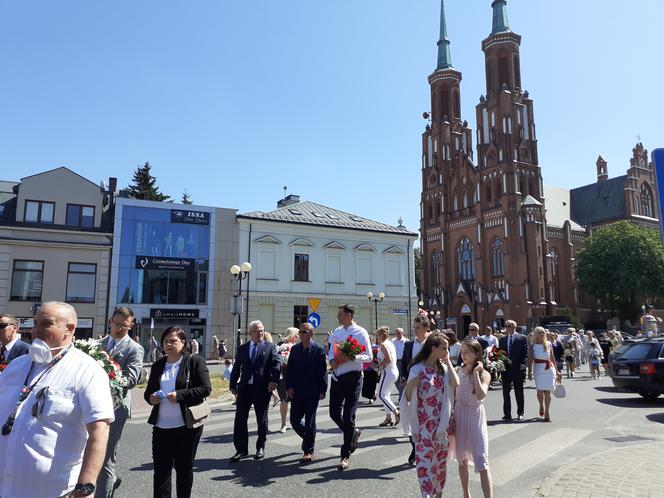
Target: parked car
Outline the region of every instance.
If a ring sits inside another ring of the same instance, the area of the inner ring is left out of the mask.
[[[635,392],[647,399],[655,399],[664,392],[664,337],[647,339],[636,342],[623,344],[612,353],[613,357],[610,361],[611,365],[610,374],[615,387]]]

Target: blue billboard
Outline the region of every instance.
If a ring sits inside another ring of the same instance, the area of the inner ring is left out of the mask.
[[[663,216],[664,212],[664,148],[659,148],[652,151],[652,159],[655,175],[657,185],[660,228],[663,244],[664,242],[664,228],[662,228],[664,224],[664,220]]]

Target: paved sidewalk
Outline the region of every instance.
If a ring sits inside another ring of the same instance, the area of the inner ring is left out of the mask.
[[[664,475],[661,471],[661,464],[664,460],[664,443],[658,443],[633,445],[594,454],[573,460],[559,468],[543,481],[535,495],[536,497],[569,498],[600,498],[646,497],[659,498],[664,496]]]

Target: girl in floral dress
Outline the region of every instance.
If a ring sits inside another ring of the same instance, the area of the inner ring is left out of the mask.
[[[455,435],[455,457],[459,464],[459,475],[465,498],[469,496],[469,463],[474,463],[475,471],[479,473],[484,497],[492,497],[492,478],[489,470],[488,453],[488,434],[486,413],[483,403],[490,385],[491,375],[483,367],[484,352],[481,344],[473,339],[467,339],[462,343],[461,352],[462,366],[458,367],[459,385],[455,393],[454,416],[450,423]]]
[[[411,407],[408,417],[408,423],[415,446],[417,473],[421,491],[423,497],[441,497],[446,479],[446,467],[449,442],[447,432],[451,411],[451,394],[458,383],[458,378],[449,358],[447,339],[441,332],[433,332],[426,340],[421,350],[413,360],[413,365],[410,370],[409,377],[404,393]]]

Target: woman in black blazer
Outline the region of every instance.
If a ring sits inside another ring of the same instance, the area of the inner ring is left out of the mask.
[[[185,407],[200,405],[211,392],[209,373],[205,360],[197,355],[191,355],[187,350],[187,336],[180,327],[172,326],[163,331],[161,338],[161,345],[166,355],[155,362],[152,366],[144,397],[147,402],[154,406],[147,422],[153,425],[152,449],[154,465],[154,498],[171,497],[171,477],[173,466],[176,472],[176,489],[178,498],[190,498],[193,481],[193,464],[203,427],[192,429],[186,428]]]

